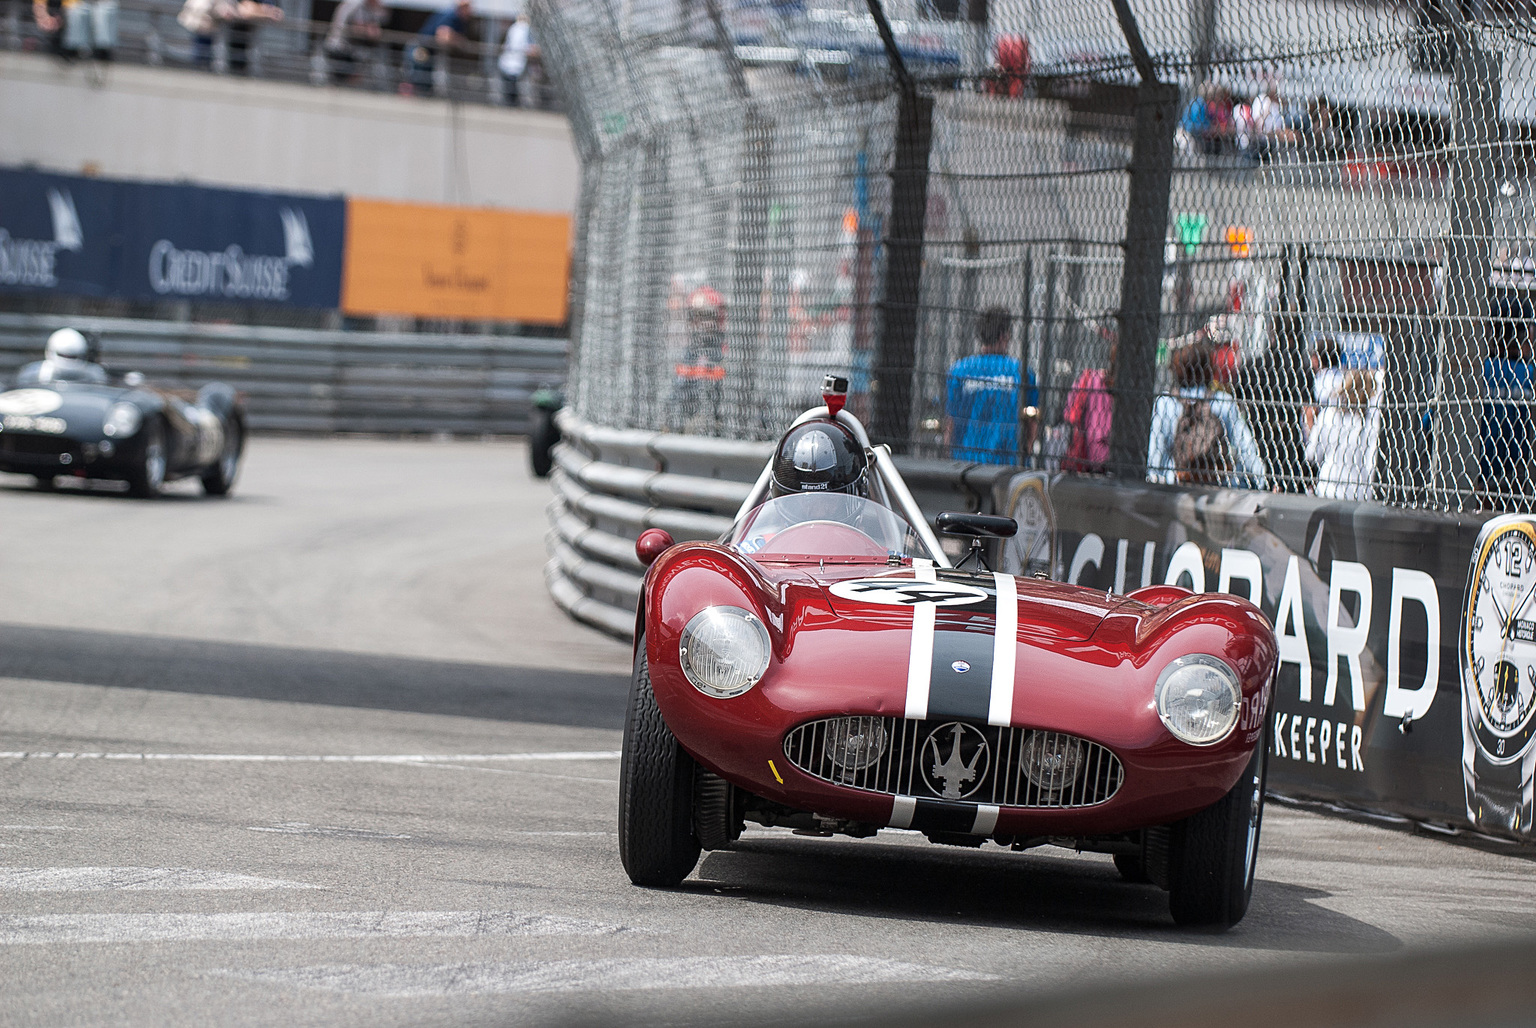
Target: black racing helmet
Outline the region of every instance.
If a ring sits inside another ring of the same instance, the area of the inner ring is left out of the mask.
[[[850,431],[834,420],[822,418],[803,423],[790,429],[780,441],[772,462],[773,496],[807,492],[834,492],[867,495],[866,477],[868,460],[863,448]]]

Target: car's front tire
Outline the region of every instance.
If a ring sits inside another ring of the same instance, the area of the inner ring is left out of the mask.
[[[638,646],[624,732],[620,772],[619,843],[621,862],[635,885],[669,887],[677,885],[694,869],[700,855],[700,844],[694,832],[692,815],[695,763],[681,747],[661,716],[652,690],[644,637]]]
[[[166,447],[163,425],[157,420],[150,419],[146,422],[136,446],[134,463],[128,474],[129,494],[139,498],[154,498],[159,496],[165,483],[167,460]]]
[[[1229,928],[1244,917],[1250,902],[1253,888],[1269,747],[1262,738],[1243,774],[1231,791],[1214,805],[1171,826],[1169,843],[1168,876],[1170,911],[1177,924]]]

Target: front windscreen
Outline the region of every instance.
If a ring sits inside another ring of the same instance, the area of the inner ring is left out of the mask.
[[[909,524],[892,510],[865,498],[843,494],[814,492],[792,494],[764,501],[734,525],[725,543],[743,554],[761,559],[808,557],[883,560],[893,554],[904,558],[932,556]]]

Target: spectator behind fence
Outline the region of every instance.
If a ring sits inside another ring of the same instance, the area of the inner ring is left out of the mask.
[[[1313,375],[1314,404],[1303,407],[1304,434],[1309,434],[1321,410],[1335,403],[1343,386],[1346,372],[1342,366],[1343,358],[1341,346],[1335,336],[1325,335],[1318,338],[1313,346],[1310,359]]]
[[[1380,414],[1375,404],[1376,376],[1370,369],[1354,368],[1346,374],[1333,402],[1324,407],[1308,430],[1304,457],[1319,468],[1315,494],[1322,498],[1363,501],[1372,499],[1380,432]]]
[[[520,13],[508,28],[498,60],[498,68],[502,83],[502,102],[509,106],[519,106],[525,99],[520,93],[520,84],[524,78],[530,58],[538,58],[538,48],[533,39],[528,15]]]
[[[1082,371],[1069,391],[1063,415],[1069,434],[1061,466],[1067,472],[1103,474],[1107,469],[1113,418],[1113,380],[1105,369],[1089,368]],[[1109,364],[1111,371],[1115,366],[1115,353],[1112,348]]]
[[[361,61],[374,52],[380,38],[382,26],[387,13],[382,0],[344,0],[335,10],[323,47],[329,66],[331,82],[340,83],[354,80],[359,74]]]
[[[1495,317],[1490,324],[1489,354],[1483,363],[1485,397],[1481,427],[1480,491],[1485,505],[1494,509],[1511,509],[1509,500],[1530,498],[1536,486],[1531,474],[1533,356],[1531,330],[1536,311],[1528,300],[1508,300],[1495,307]]]
[[[453,6],[440,11],[427,21],[419,32],[411,51],[411,82],[402,86],[402,93],[421,95],[431,95],[434,89],[434,70],[439,54],[446,55],[456,49],[463,49],[469,45],[473,12],[470,0],[458,0]]]
[[[1266,469],[1253,434],[1235,400],[1212,389],[1214,346],[1207,340],[1181,346],[1169,359],[1175,392],[1157,397],[1154,407],[1147,459],[1147,480],[1170,484],[1216,485],[1238,488],[1267,488]]]
[[[1020,414],[1019,405],[1020,362],[1010,354],[1013,316],[1003,307],[990,307],[977,320],[978,353],[961,359],[952,366],[947,377],[944,435],[953,459],[998,464],[1010,464],[1020,460],[1019,433]],[[1029,370],[1025,415],[1030,424],[1024,443],[1025,452],[1032,448],[1038,395],[1034,373]]]
[[[35,23],[48,39],[49,49],[67,61],[84,56],[93,56],[99,60],[110,60],[117,43],[118,0],[33,0],[32,8]]]
[[[259,0],[186,0],[178,17],[178,22],[193,35],[193,64],[208,69],[212,64],[214,34],[222,25],[226,30],[228,71],[243,75],[248,69],[248,51],[255,29],[262,23],[283,21],[284,14],[279,6]]]

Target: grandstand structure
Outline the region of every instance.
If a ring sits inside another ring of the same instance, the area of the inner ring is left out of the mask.
[[[573,412],[594,425],[750,440],[770,440],[811,401],[824,371],[846,372],[875,435],[913,458],[945,458],[946,372],[973,347],[978,312],[1001,305],[1018,317],[1013,350],[1039,379],[1038,405],[1019,414],[1039,427],[995,463],[1055,469],[1068,442],[1067,399],[1084,368],[1110,371],[1115,414],[1108,471],[1137,478],[1145,469],[1154,399],[1169,388],[1169,355],[1202,344],[1217,351],[1217,383],[1240,404],[1267,466],[1266,487],[1299,493],[1313,490],[1318,471],[1304,456],[1308,407],[1317,408],[1319,353],[1369,373],[1379,451],[1370,488],[1376,500],[1422,510],[1529,509],[1536,212],[1532,141],[1536,115],[1536,37],[1524,6],[1310,0],[737,0],[533,0],[531,10],[547,63],[562,89],[583,166],[573,287]],[[686,299],[702,285],[726,298],[724,373],[709,418],[699,418],[675,371],[689,345]]]

